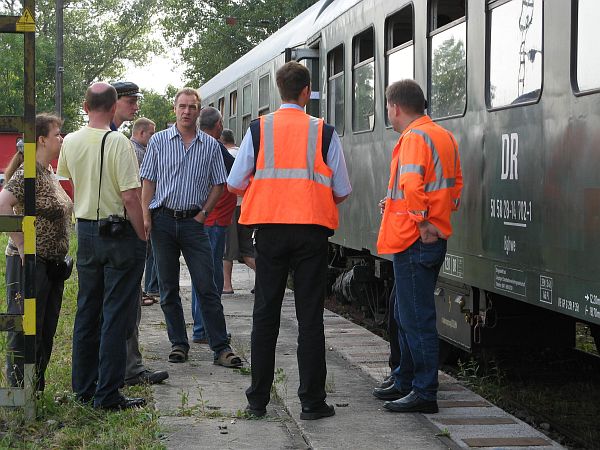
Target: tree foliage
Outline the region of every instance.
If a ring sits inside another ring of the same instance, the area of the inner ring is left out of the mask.
[[[86,88],[96,80],[115,80],[123,76],[125,70],[124,61],[129,60],[139,64],[145,63],[150,53],[159,49],[157,42],[149,36],[155,22],[153,18],[158,10],[158,2],[154,0],[64,0],[64,73],[63,116],[65,120],[64,131],[76,129],[82,122],[81,105]],[[55,81],[55,45],[56,31],[55,0],[40,0],[36,4],[36,111],[54,111]],[[22,114],[23,73],[22,68],[22,37],[18,35],[3,35],[0,39],[0,57],[4,65],[0,69],[0,90],[5,93],[0,99],[0,114]],[[0,14],[6,14],[10,0],[2,0]],[[5,49],[9,41],[11,49]]]
[[[165,13],[161,23],[165,31],[164,36],[168,44],[181,49],[181,59],[189,66],[184,73],[191,85],[198,86],[210,79],[307,8],[316,2],[316,0],[165,0],[162,5]],[[227,24],[227,18],[234,18],[229,24]]]
[[[152,90],[142,90],[144,97],[140,103],[140,109],[138,113],[138,117],[145,117],[156,123],[156,131],[164,130],[167,126],[167,124],[175,122],[175,115],[173,107],[175,95],[178,89],[173,86],[168,86],[166,90],[166,94],[162,95]]]

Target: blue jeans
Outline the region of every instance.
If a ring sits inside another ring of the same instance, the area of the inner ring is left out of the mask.
[[[152,212],[152,227],[151,236],[159,277],[160,302],[165,318],[169,339],[173,348],[183,348],[186,352],[189,348],[181,299],[179,293],[179,277],[180,273],[179,256],[181,252],[188,266],[193,285],[201,299],[200,306],[202,316],[206,319],[205,324],[209,344],[216,356],[226,350],[230,350],[227,340],[225,321],[220,297],[214,281],[213,257],[208,236],[203,225],[192,218],[184,219],[175,219],[159,209]]]
[[[220,297],[223,289],[223,263],[222,263],[226,237],[228,226],[223,226],[216,225],[212,226],[204,226],[209,238],[213,258],[214,274],[214,281]],[[206,332],[204,326],[197,292],[192,283],[192,313],[194,325],[193,326],[193,339],[206,339]]]
[[[393,372],[396,388],[403,391],[414,390],[421,399],[429,401],[436,400],[438,387],[438,357],[439,349],[434,296],[434,291],[440,269],[446,253],[446,240],[440,239],[432,244],[425,244],[419,239],[403,252],[394,254],[393,260],[396,288],[396,298],[395,317],[398,324],[398,336],[401,353],[400,364]]]
[[[94,406],[110,406],[120,401],[120,395],[118,389],[123,383],[126,364],[126,339],[132,332],[135,325],[136,309],[139,298],[140,282],[144,266],[144,255],[145,243],[138,239],[131,225],[127,224],[124,237],[116,238],[98,236],[98,222],[77,221],[78,246],[77,263],[79,289],[73,335],[72,379],[73,390],[80,399],[87,400],[94,398]]]
[[[145,273],[144,288],[144,292],[149,293],[155,293],[159,291],[158,284],[158,272],[156,266],[153,249],[150,240],[147,244],[146,256]]]

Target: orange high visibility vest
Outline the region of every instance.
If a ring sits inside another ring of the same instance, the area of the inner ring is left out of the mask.
[[[449,238],[453,232],[450,220],[451,212],[458,209],[463,182],[457,143],[451,133],[433,122],[427,115],[412,122],[401,136],[393,152],[387,196],[377,244],[379,254],[390,254],[404,251],[420,238],[417,222],[428,220]]]
[[[323,120],[312,117],[299,110],[292,108],[285,108],[260,118],[260,146],[256,163],[256,171],[243,197],[239,222],[246,225],[269,224],[312,224],[334,229],[338,228],[338,212],[333,198],[332,181],[333,172],[323,160],[322,149]]]

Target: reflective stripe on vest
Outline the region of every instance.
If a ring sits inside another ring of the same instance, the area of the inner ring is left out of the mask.
[[[424,188],[424,192],[433,192],[443,189],[450,188],[455,186],[455,178],[443,178],[443,168],[438,153],[432,140],[427,133],[418,129],[412,129],[406,134],[413,133],[422,136],[425,142],[429,147],[432,153],[432,157],[436,179],[433,181],[425,184]],[[424,177],[425,171],[425,167],[421,165],[411,164],[405,165],[399,165],[397,170],[394,176],[392,188],[388,190],[388,197],[394,200],[404,199],[404,194],[403,190],[398,188],[398,181],[403,173],[417,173]],[[454,173],[456,173],[457,157],[457,149],[454,141],[450,135],[449,136],[453,145],[455,154],[454,162],[455,168]]]
[[[317,149],[317,140],[319,136],[319,119],[312,117],[309,118],[309,125],[307,147],[307,165],[306,169],[291,169],[275,168],[274,131],[274,117],[272,113],[263,118],[263,136],[264,168],[257,168],[254,179],[307,179],[331,188],[332,186],[332,181],[331,177],[315,172],[315,161]]]

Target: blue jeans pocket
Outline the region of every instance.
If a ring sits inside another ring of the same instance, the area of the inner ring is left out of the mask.
[[[419,239],[419,263],[428,268],[434,268],[442,263],[445,254],[446,248],[446,241],[439,238],[437,242],[431,243],[424,243]]]

